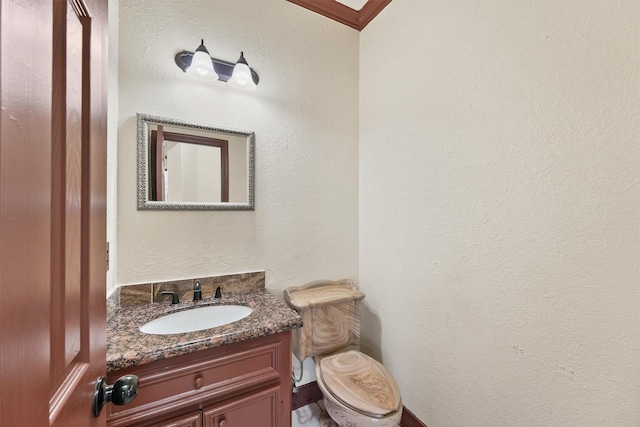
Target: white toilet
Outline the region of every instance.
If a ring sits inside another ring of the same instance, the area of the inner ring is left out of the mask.
[[[329,415],[339,426],[362,427],[372,426],[387,427],[396,427],[400,425],[402,410],[401,396],[396,382],[384,366],[375,360],[357,350],[360,338],[360,314],[362,301],[364,294],[349,280],[335,282],[329,281],[315,282],[304,286],[287,288],[284,292],[284,297],[288,304],[303,317],[303,327],[293,331],[293,353],[300,361],[311,356],[315,359],[317,383],[323,394],[325,406]]]

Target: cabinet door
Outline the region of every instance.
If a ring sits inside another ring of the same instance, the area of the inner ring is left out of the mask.
[[[153,426],[160,427],[202,427],[202,414],[199,410],[198,412],[190,414],[155,424]]]
[[[279,385],[260,391],[256,393],[252,393],[213,407],[207,408],[203,411],[204,427],[280,427],[278,423],[282,416],[278,417],[280,402],[280,386]],[[286,414],[290,420],[291,414]]]

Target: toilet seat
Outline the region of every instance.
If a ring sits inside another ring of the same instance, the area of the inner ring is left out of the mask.
[[[318,380],[322,382],[327,391],[339,402],[348,408],[371,418],[382,418],[393,412],[397,411],[401,406],[401,399],[399,389],[394,379],[384,366],[370,357],[358,351],[352,350],[347,352],[337,354],[320,359],[319,364],[320,375]]]

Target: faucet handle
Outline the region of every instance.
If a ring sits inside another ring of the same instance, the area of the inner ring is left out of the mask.
[[[171,295],[172,299],[171,301],[171,305],[178,304],[180,303],[179,298],[177,293],[172,291],[163,291],[162,290],[161,295]]]
[[[194,284],[193,292],[194,292],[193,296],[193,300],[196,301],[204,299],[202,297],[201,285],[199,281],[197,279]]]
[[[214,299],[215,298],[221,298],[221,287],[217,287],[215,291]]]

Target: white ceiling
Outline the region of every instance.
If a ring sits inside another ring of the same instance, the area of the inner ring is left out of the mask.
[[[345,5],[357,11],[358,11],[366,4],[368,0],[336,0],[336,1]]]

